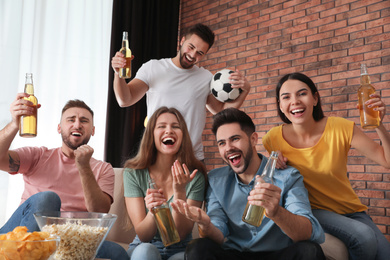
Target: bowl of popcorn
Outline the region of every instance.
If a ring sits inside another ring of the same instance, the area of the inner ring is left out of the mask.
[[[73,260],[77,259],[84,260],[90,260],[95,259],[96,254],[118,216],[106,213],[86,212],[54,211],[49,212],[40,212],[33,214],[42,232],[46,232],[52,235],[60,237],[60,242],[54,255],[54,259],[68,260]]]
[[[12,231],[5,234],[0,234],[0,259],[4,259],[21,260],[25,259],[34,260],[42,260],[53,259],[49,257],[51,257],[55,252],[59,243],[60,239],[58,236],[52,235],[46,232],[28,232],[27,227],[23,226],[18,226]]]

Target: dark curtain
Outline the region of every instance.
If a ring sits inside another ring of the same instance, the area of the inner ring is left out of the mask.
[[[180,0],[113,0],[113,13],[110,58],[114,56],[121,46],[122,36],[123,31],[128,31],[130,48],[134,57],[132,64],[132,79],[142,64],[152,59],[168,58],[176,55],[177,48]],[[116,100],[113,88],[113,84],[114,72],[109,63],[110,72],[109,79],[108,96],[106,130],[105,147],[105,161],[111,163],[113,167],[122,167],[125,160],[134,156],[138,150],[138,146],[144,130],[143,124],[146,114],[146,100],[145,96],[137,103],[130,107],[124,108],[120,108]]]

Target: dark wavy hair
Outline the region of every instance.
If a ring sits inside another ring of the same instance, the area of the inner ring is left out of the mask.
[[[233,123],[237,123],[239,124],[242,131],[244,131],[249,137],[254,131],[255,133],[255,126],[251,118],[244,112],[235,108],[226,108],[213,116],[212,132],[215,136],[219,127],[223,125]]]
[[[199,23],[197,25],[196,23],[193,27],[189,28],[187,32],[185,33],[185,37],[187,38],[194,34],[201,38],[201,39],[209,45],[209,48],[207,49],[210,49],[214,43],[215,37],[215,35],[213,31],[207,26],[203,24]]]
[[[286,75],[281,78],[277,84],[276,91],[276,98],[278,114],[282,121],[288,124],[291,124],[291,122],[284,114],[281,110],[279,105],[280,99],[280,90],[283,84],[288,80],[298,80],[306,84],[310,89],[313,96],[314,97],[317,92],[318,101],[317,105],[313,107],[313,117],[315,121],[318,121],[325,117],[321,106],[320,96],[317,88],[313,81],[307,76],[301,73],[295,72],[297,73],[291,73]]]

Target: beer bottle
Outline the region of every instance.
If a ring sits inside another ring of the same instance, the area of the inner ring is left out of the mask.
[[[24,97],[24,99],[32,102],[33,104],[34,111],[32,115],[26,116],[22,116],[20,119],[19,131],[19,135],[23,137],[36,137],[37,133],[37,107],[38,101],[36,97],[34,95],[34,88],[33,84],[32,73],[26,73],[26,80],[25,84],[24,93],[26,93],[30,95],[29,97]]]
[[[361,84],[358,90],[358,98],[360,115],[360,119],[361,125],[363,129],[372,129],[377,128],[380,124],[380,120],[379,111],[375,111],[373,107],[369,108],[365,103],[366,101],[370,99],[370,95],[375,93],[375,88],[371,84],[370,80],[370,76],[368,75],[367,70],[366,64],[362,63],[361,66]]]
[[[126,64],[124,68],[120,68],[119,71],[119,77],[122,78],[126,79],[131,78],[131,59],[132,55],[131,51],[129,47],[128,36],[128,34],[125,30],[123,33],[122,44],[122,46],[120,50],[121,53],[124,54],[126,60]]]
[[[259,227],[261,224],[265,211],[263,207],[255,205],[249,204],[249,202],[248,201],[242,217],[242,220],[247,223],[254,226]],[[262,174],[259,178],[256,178],[255,183],[253,189],[254,189],[257,184],[261,183],[259,179],[261,178],[261,179],[267,183],[273,183],[273,180],[272,180],[275,169],[276,162],[278,157],[278,153],[273,151],[272,151],[271,155],[267,162]]]
[[[165,201],[164,203],[151,209],[152,213],[154,214],[155,220],[160,236],[165,247],[180,242],[180,237],[177,230],[170,210],[168,205]],[[149,183],[149,189],[158,189],[156,184],[154,180],[150,178]]]

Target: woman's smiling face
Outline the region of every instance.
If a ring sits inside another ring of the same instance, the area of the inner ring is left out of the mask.
[[[183,133],[177,118],[174,114],[168,113],[163,113],[157,118],[156,125],[154,131],[154,140],[156,148],[159,153],[168,154],[173,154],[171,155],[177,154],[181,146],[182,141],[183,137]]]
[[[293,123],[300,123],[307,119],[313,119],[313,107],[317,105],[318,99],[317,95],[313,96],[311,91],[309,87],[303,82],[298,80],[290,79],[285,81],[280,89],[279,98],[279,106],[284,115]]]

